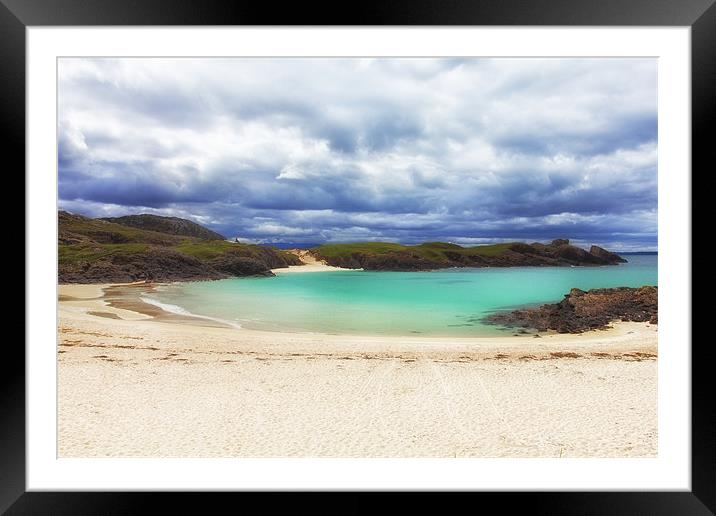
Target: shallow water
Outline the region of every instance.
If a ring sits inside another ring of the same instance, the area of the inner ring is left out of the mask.
[[[186,283],[168,286],[151,295],[156,301],[181,308],[195,314],[222,319],[252,329],[298,332],[387,335],[474,336],[504,334],[505,330],[480,322],[483,317],[495,311],[527,305],[558,301],[573,287],[584,289],[657,284],[657,255],[625,255],[630,263],[603,267],[541,267],[454,269],[426,272],[383,272],[349,271],[282,274],[267,278],[236,278],[217,281]]]

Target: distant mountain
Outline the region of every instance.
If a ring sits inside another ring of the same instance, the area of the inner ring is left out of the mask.
[[[104,219],[94,219],[61,211],[58,214],[58,278],[60,283],[84,283],[129,282],[138,280],[175,281],[217,279],[235,276],[272,275],[270,269],[297,265],[301,263],[295,255],[269,247],[236,243],[218,239],[206,239],[209,234],[217,234],[190,221],[175,218],[168,224],[154,223],[151,230],[120,224]],[[189,231],[199,236],[175,234],[180,231]]]
[[[130,227],[163,233],[173,235],[194,237],[203,240],[225,240],[224,236],[208,229],[192,221],[175,217],[167,217],[149,214],[141,214],[118,217],[112,217],[100,219],[110,222]]]
[[[378,242],[371,242],[344,244],[325,244],[311,249],[311,254],[330,265],[349,268],[362,268],[368,270],[386,270],[399,271],[426,270],[456,267],[500,267],[523,266],[566,266],[611,265],[628,261],[598,246],[592,246],[589,251],[571,245],[567,239],[557,239],[548,244],[515,242],[471,247],[462,247],[456,244],[437,242],[431,242],[410,246],[392,243]]]

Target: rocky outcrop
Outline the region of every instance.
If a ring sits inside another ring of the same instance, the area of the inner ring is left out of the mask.
[[[267,270],[265,264],[253,258],[236,256],[225,255],[216,259],[211,262],[212,267],[217,270],[232,276],[256,276],[254,275],[271,276],[275,275],[269,270]]]
[[[550,245],[551,245],[556,247],[569,245],[571,240],[567,239],[556,239],[552,241]]]
[[[392,243],[389,250],[377,242],[374,247],[376,251],[371,250],[371,243],[355,244],[332,244],[325,250],[320,246],[311,251],[319,259],[332,266],[357,269],[395,271],[414,271],[458,267],[506,267],[529,266],[590,266],[613,265],[627,261],[618,255],[593,245],[590,251],[571,245],[567,239],[557,239],[548,244],[516,242],[491,246],[463,247],[455,244],[439,243],[432,243],[415,246],[400,246]]]
[[[230,252],[229,254],[234,254],[240,256],[248,256],[257,260],[269,268],[284,268],[293,265],[301,265],[302,261],[299,257],[291,253],[279,250],[275,248],[266,246],[246,246],[242,249]]]
[[[594,245],[590,249],[589,253],[601,259],[613,262],[623,263],[627,261],[626,260],[614,253],[608,251],[598,246]]]
[[[440,263],[415,254],[407,253],[396,253],[398,252],[375,256],[367,255],[359,256],[357,261],[362,269],[379,271],[381,270],[392,271],[416,271],[440,268]]]
[[[531,328],[540,331],[552,330],[561,333],[579,333],[590,330],[604,328],[614,321],[630,321],[658,323],[658,288],[654,286],[644,286],[638,288],[622,287],[616,288],[594,289],[587,291],[572,289],[559,303],[542,305],[536,308],[520,309],[488,316],[485,321],[494,324],[509,327]]]

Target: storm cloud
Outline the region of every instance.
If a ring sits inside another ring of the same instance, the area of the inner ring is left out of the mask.
[[[190,218],[226,235],[259,243],[388,240],[413,243],[432,239],[474,244],[515,239],[545,241],[559,236],[627,251],[657,249],[657,63],[655,59],[423,59],[233,58],[211,59],[64,59],[59,60],[58,168],[60,208],[92,216],[153,213]]]

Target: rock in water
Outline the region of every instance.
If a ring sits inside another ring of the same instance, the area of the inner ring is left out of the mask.
[[[510,327],[534,328],[540,331],[553,330],[562,333],[579,333],[590,330],[604,328],[615,320],[657,323],[658,319],[658,288],[654,286],[644,286],[637,288],[623,287],[599,289],[593,289],[586,292],[575,288],[558,303],[546,304],[534,309],[522,309],[490,315],[484,320],[489,323]]]

